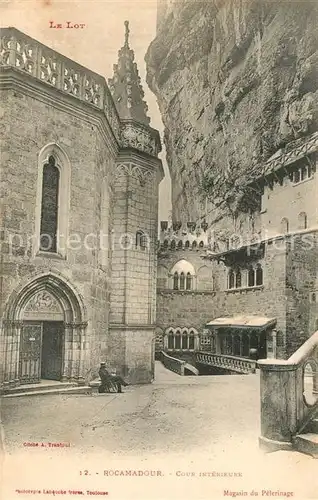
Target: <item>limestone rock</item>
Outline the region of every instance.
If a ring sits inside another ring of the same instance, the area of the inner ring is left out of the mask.
[[[236,180],[236,188],[229,182],[228,192],[211,194],[224,196],[238,193],[237,185],[248,178],[250,170],[256,171],[267,159],[289,142],[317,130],[318,114],[318,38],[317,33],[318,3],[309,0],[295,1],[280,0],[276,2],[261,0],[211,0],[207,1],[181,0],[163,0],[160,4],[157,35],[146,54],[148,84],[157,97],[165,128],[165,141],[173,188],[173,220],[194,220],[201,212],[195,187],[200,185],[204,172],[210,171],[209,177],[226,181],[229,177]]]

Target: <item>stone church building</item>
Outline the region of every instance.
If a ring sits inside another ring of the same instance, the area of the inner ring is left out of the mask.
[[[156,254],[158,215],[158,186],[163,176],[163,167],[158,157],[161,147],[158,131],[150,127],[133,50],[129,47],[129,28],[126,22],[125,42],[119,52],[112,79],[107,84],[104,78],[45,46],[14,28],[1,29],[0,75],[2,112],[1,129],[1,190],[0,235],[1,253],[0,276],[0,348],[1,356],[0,386],[2,391],[47,379],[84,384],[96,376],[100,361],[105,360],[131,383],[149,383],[154,378],[154,337],[156,282]]]

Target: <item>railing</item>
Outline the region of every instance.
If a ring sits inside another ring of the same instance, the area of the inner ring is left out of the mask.
[[[293,439],[297,434],[301,432],[311,419],[318,411],[318,330],[287,360],[276,360],[271,359],[259,360],[261,389],[261,430],[260,445],[266,450],[288,449],[292,447]]]
[[[244,358],[234,356],[218,354],[209,353],[201,351],[197,351],[195,354],[195,359],[197,363],[199,363],[210,366],[227,370],[238,373],[245,374],[255,373],[256,369],[256,361]]]
[[[187,364],[186,361],[181,360],[170,356],[164,352],[162,350],[161,353],[161,360],[164,366],[168,369],[180,375],[184,375],[185,365]]]
[[[158,132],[150,127],[146,127],[132,120],[120,120],[110,91],[104,77],[86,68],[35,40],[14,28],[2,28],[0,31],[1,35],[0,50],[0,65],[2,69],[13,68],[22,74],[27,74],[40,81],[48,87],[57,89],[64,94],[68,94],[92,107],[103,111],[115,137],[122,147],[131,147],[155,156],[160,152],[161,146]]]

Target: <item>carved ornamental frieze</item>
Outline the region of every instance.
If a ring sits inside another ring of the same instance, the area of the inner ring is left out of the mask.
[[[160,151],[160,143],[158,139],[157,135],[154,130],[142,126],[136,122],[123,122],[121,128],[121,142],[123,148],[133,148],[149,154],[153,156],[157,156]]]
[[[128,176],[138,180],[138,181],[142,187],[149,183],[152,183],[154,179],[154,172],[150,170],[145,168],[141,168],[140,166],[135,164],[131,162],[125,163],[118,163],[116,166],[116,179],[124,176]]]
[[[0,67],[12,67],[19,71],[26,73],[45,84],[55,88],[64,93],[72,96],[90,105],[103,111],[114,135],[120,147],[125,148],[132,148],[156,157],[161,149],[160,139],[157,131],[133,121],[125,122],[120,120],[118,113],[111,94],[104,77],[87,69],[13,28],[2,28],[0,46]]]

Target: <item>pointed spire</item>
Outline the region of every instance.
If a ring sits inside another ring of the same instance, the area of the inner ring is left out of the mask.
[[[125,21],[124,26],[125,24],[125,43],[124,47],[127,48],[129,48],[129,32],[130,34],[129,25],[129,21]]]
[[[118,63],[114,67],[114,77],[108,80],[109,87],[113,97],[120,118],[125,119],[132,119],[149,126],[150,119],[147,115],[148,108],[146,102],[143,100],[144,94],[141,83],[136,62],[134,62],[134,51],[129,46],[129,22],[125,20],[125,41],[123,46],[118,53]]]

